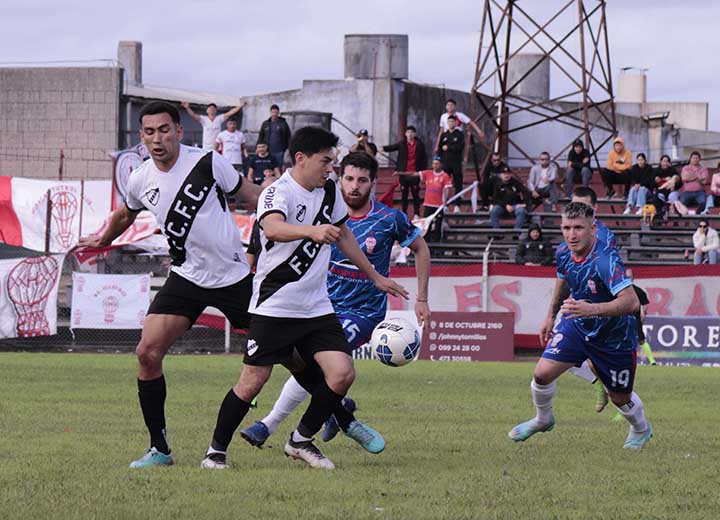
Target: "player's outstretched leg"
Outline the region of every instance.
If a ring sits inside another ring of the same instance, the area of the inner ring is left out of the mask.
[[[336,436],[340,429],[336,416],[332,415],[328,421],[324,424],[321,437],[324,442],[329,442]],[[350,413],[354,413],[357,408],[356,401],[347,396],[342,399],[342,407]]]
[[[627,449],[642,449],[649,442],[653,435],[653,430],[651,425],[645,416],[643,403],[637,394],[633,391],[630,395],[611,392],[611,397],[620,414],[628,421],[630,425],[629,432],[623,447]]]
[[[536,433],[551,431],[554,427],[555,422],[552,410],[552,399],[556,391],[556,385],[555,381],[545,385],[540,384],[533,379],[530,386],[534,404],[536,409],[536,416],[532,419],[517,425],[510,431],[508,435],[513,441],[517,442],[524,441]]]

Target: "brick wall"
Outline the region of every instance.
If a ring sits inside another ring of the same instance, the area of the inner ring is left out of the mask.
[[[118,149],[119,129],[119,102],[122,86],[122,68],[0,68],[0,175],[57,179],[61,148],[65,155],[63,179],[108,179],[112,176],[111,161],[107,153]]]

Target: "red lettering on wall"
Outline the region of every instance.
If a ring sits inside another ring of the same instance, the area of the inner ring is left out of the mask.
[[[476,312],[482,310],[481,298],[482,292],[482,283],[474,283],[476,284],[464,285],[455,285],[454,287],[456,298],[456,310],[459,312]]]
[[[711,315],[705,303],[704,296],[703,288],[701,284],[697,283],[694,287],[693,296],[692,300],[685,314],[685,315],[690,316],[709,316]]]
[[[666,288],[651,287],[646,289],[650,303],[647,307],[647,315],[671,316],[671,312],[669,309],[669,305],[672,298],[672,294],[670,290]]]
[[[491,291],[490,295],[494,303],[510,312],[514,313],[517,319],[519,313],[519,309],[515,303],[503,295],[508,294],[512,294],[519,295],[519,281],[515,281],[510,283],[496,285]]]

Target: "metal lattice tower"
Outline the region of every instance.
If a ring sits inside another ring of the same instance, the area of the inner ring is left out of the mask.
[[[616,135],[616,125],[605,8],[605,0],[563,0],[558,11],[546,10],[544,21],[537,20],[516,0],[503,1],[485,0],[471,101],[471,112],[477,123],[493,130],[486,137],[486,146],[507,155],[509,148],[533,164],[535,152],[519,142],[517,136],[522,132],[547,130],[547,124],[564,126],[562,135],[569,137],[561,150],[551,150],[554,159],[564,158],[575,139],[583,139],[597,165],[597,152]],[[547,96],[529,96],[523,93],[522,84],[542,68],[552,70],[568,88],[559,93]],[[520,73],[513,73],[513,66],[522,60],[526,62]],[[528,64],[527,58],[537,58]],[[537,54],[527,55],[529,51]]]

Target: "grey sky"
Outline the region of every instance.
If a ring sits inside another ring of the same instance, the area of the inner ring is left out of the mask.
[[[469,91],[472,82],[481,22],[481,0],[412,0],[318,1],[279,0],[261,1],[233,0],[156,2],[29,1],[5,0],[0,25],[0,62],[68,60],[115,58],[118,40],[139,40],[144,43],[143,80],[148,84],[243,95],[299,88],[303,79],[335,79],[343,77],[343,35],[350,33],[404,33],[410,35],[410,79]],[[720,93],[714,75],[718,68],[717,22],[720,18],[720,3],[708,1],[610,0],[607,7],[613,77],[622,66],[648,67],[648,99],[710,102],[710,129],[720,130]],[[521,3],[535,14],[557,9],[564,0],[531,0]]]

